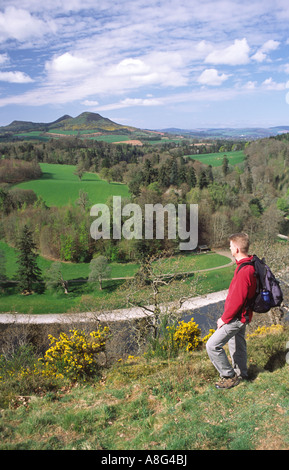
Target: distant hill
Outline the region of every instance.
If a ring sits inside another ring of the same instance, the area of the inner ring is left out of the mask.
[[[132,139],[143,137],[144,140],[156,139],[162,140],[171,136],[180,136],[189,138],[208,139],[257,140],[255,139],[266,138],[284,133],[289,133],[289,126],[282,126],[266,128],[207,128],[185,129],[171,128],[155,130],[143,129],[139,129],[131,126],[127,126],[116,123],[96,113],[88,112],[84,112],[74,118],[68,115],[64,115],[55,121],[48,123],[38,123],[27,121],[13,121],[9,125],[0,127],[0,134],[2,137],[9,136],[19,133],[39,132],[44,133],[49,138],[50,136],[57,135],[57,131],[74,135],[78,132],[85,135],[85,131],[97,133],[104,135],[109,134],[125,135]]]
[[[270,137],[289,132],[289,126],[278,126],[280,127],[260,128],[210,128],[190,129],[168,128],[158,130],[161,132],[177,135],[184,135],[188,137],[194,138],[209,139],[238,139],[251,140]]]
[[[97,132],[118,132],[133,133],[138,129],[128,126],[124,126],[116,123],[96,113],[84,112],[75,118],[68,115],[65,115],[53,122],[49,123],[37,123],[26,121],[14,121],[9,125],[0,127],[0,133],[11,132],[27,132],[38,131],[49,132],[56,129],[64,131],[75,130],[94,130]]]

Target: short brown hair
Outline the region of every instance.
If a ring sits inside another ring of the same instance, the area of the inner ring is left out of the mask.
[[[246,233],[240,232],[242,233],[237,233],[230,236],[229,239],[229,240],[234,242],[239,248],[241,252],[246,254],[249,252],[250,242],[249,237]]]

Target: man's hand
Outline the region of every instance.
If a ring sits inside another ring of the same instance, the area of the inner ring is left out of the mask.
[[[217,321],[217,327],[218,329],[222,327],[225,323],[220,317]]]

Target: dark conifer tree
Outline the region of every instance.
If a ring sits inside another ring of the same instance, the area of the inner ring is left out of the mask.
[[[36,249],[36,246],[33,240],[32,233],[29,229],[27,225],[25,225],[19,239],[17,246],[19,252],[18,257],[18,262],[19,266],[16,275],[20,287],[23,293],[31,294],[32,292],[33,284],[42,282],[41,271],[37,264],[37,259],[38,255],[35,253]]]

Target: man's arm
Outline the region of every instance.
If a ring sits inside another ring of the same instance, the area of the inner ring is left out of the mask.
[[[255,283],[254,272],[254,266],[246,266],[238,272],[234,280],[233,284],[229,290],[229,294],[225,304],[224,312],[220,319],[218,328],[222,326],[223,324],[228,323],[240,312],[245,304],[248,297],[249,293],[253,286],[253,283]]]

